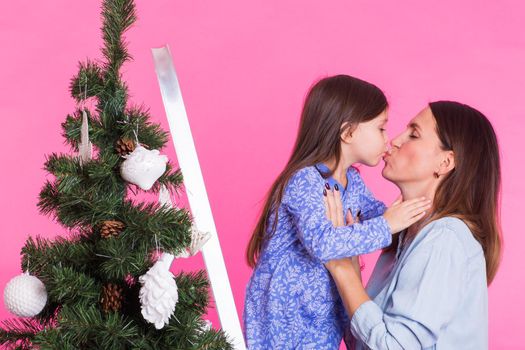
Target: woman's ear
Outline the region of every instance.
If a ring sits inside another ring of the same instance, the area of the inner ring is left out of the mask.
[[[447,174],[455,168],[455,161],[454,152],[452,151],[444,151],[444,156],[441,162],[440,166],[439,175],[445,175]]]

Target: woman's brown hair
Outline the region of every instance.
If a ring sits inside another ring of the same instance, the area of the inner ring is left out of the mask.
[[[279,175],[268,192],[262,212],[254,229],[246,253],[247,262],[252,268],[256,265],[264,244],[276,230],[278,219],[278,211],[285,187],[292,175],[301,168],[334,159],[338,166],[341,156],[340,136],[354,129],[360,123],[373,119],[384,111],[388,106],[387,99],[381,90],[374,85],[360,79],[346,75],[339,75],[322,79],[312,86],[307,95],[302,112],[297,138],[290,158],[284,169]],[[271,227],[267,227],[271,214],[276,214]],[[328,177],[333,174],[323,174]]]
[[[437,131],[444,150],[450,150],[454,152],[455,167],[442,181],[436,191],[434,202],[436,219],[447,216],[455,216],[461,219],[468,225],[477,241],[481,244],[485,256],[488,285],[492,282],[499,266],[501,251],[501,239],[499,217],[501,171],[499,149],[496,134],[489,120],[479,111],[467,105],[448,101],[440,101],[429,104],[437,124]]]
[[[487,280],[488,284],[492,282],[499,267],[502,243],[499,220],[500,188],[501,177],[499,151],[496,134],[489,120],[479,111],[467,105],[450,101],[431,102],[429,106],[436,122],[436,130],[441,143],[441,149],[454,152],[455,168],[447,174],[438,186],[433,201],[433,212],[430,221],[449,216],[459,218],[468,225],[475,238],[481,245],[485,256]],[[399,236],[395,235],[393,239],[392,245],[384,250],[391,251],[396,248]]]

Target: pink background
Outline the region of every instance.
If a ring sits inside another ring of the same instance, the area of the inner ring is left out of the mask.
[[[453,99],[476,106],[492,120],[499,136],[503,168],[503,199],[502,214],[505,248],[501,269],[490,289],[490,349],[524,349],[522,344],[525,281],[521,248],[525,241],[519,226],[521,213],[519,199],[524,196],[522,143],[524,138],[522,114],[525,97],[525,37],[523,33],[524,3],[518,0],[491,2],[443,0],[439,2],[405,1],[223,1],[139,0],[137,4],[140,20],[128,35],[133,62],[125,66],[123,73],[129,84],[133,101],[150,107],[155,121],[167,125],[149,48],[170,44],[179,76],[201,165],[240,317],[242,313],[245,286],[252,272],[244,263],[244,250],[266,191],[286,161],[295,137],[301,106],[306,90],[315,79],[326,75],[346,73],[371,81],[383,89],[391,101],[389,133],[393,137],[430,100]],[[75,105],[67,90],[70,78],[76,73],[78,60],[99,57],[100,41],[99,1],[1,1],[0,6],[0,80],[2,87],[0,98],[0,156],[2,188],[0,231],[2,264],[0,268],[0,285],[2,289],[10,278],[20,273],[19,251],[28,235],[54,236],[64,231],[49,218],[39,215],[36,207],[37,197],[46,176],[42,168],[46,153],[68,151],[63,145],[60,124]],[[390,202],[396,195],[395,187],[380,177],[380,168],[363,168],[364,178],[380,199]],[[186,261],[176,261],[174,269],[203,267],[199,256]],[[367,258],[367,277],[375,259],[374,255]],[[164,152],[175,159],[172,143]],[[1,303],[0,318],[10,317]],[[212,311],[209,317],[218,325]]]

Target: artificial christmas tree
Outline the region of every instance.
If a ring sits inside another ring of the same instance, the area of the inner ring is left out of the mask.
[[[122,35],[137,20],[133,0],[104,0],[102,8],[103,62],[87,61],[80,64],[78,74],[71,80],[70,93],[79,105],[78,111],[67,117],[62,125],[66,141],[77,154],[52,154],[47,157],[44,168],[55,177],[44,184],[39,196],[38,206],[42,214],[50,215],[71,232],[69,237],[58,237],[54,239],[29,238],[22,250],[22,270],[28,273],[18,277],[9,292],[9,301],[17,310],[27,308],[32,318],[5,320],[0,330],[0,345],[6,348],[29,349],[232,349],[231,343],[223,331],[211,328],[203,316],[209,305],[208,282],[205,272],[170,274],[169,267],[173,258],[192,255],[205,241],[206,234],[195,231],[188,211],[167,204],[166,193],[176,192],[183,184],[182,174],[158,151],[166,144],[168,134],[151,121],[146,109],[129,105],[127,87],[120,74],[121,65],[131,59]],[[161,203],[138,203],[127,194],[129,187],[161,194]],[[12,289],[28,281],[39,291],[26,304]],[[85,107],[88,100],[94,103],[93,111]]]

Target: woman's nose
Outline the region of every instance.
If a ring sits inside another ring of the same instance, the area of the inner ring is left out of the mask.
[[[401,135],[394,138],[390,141],[391,148],[399,148],[402,143],[401,139]]]

